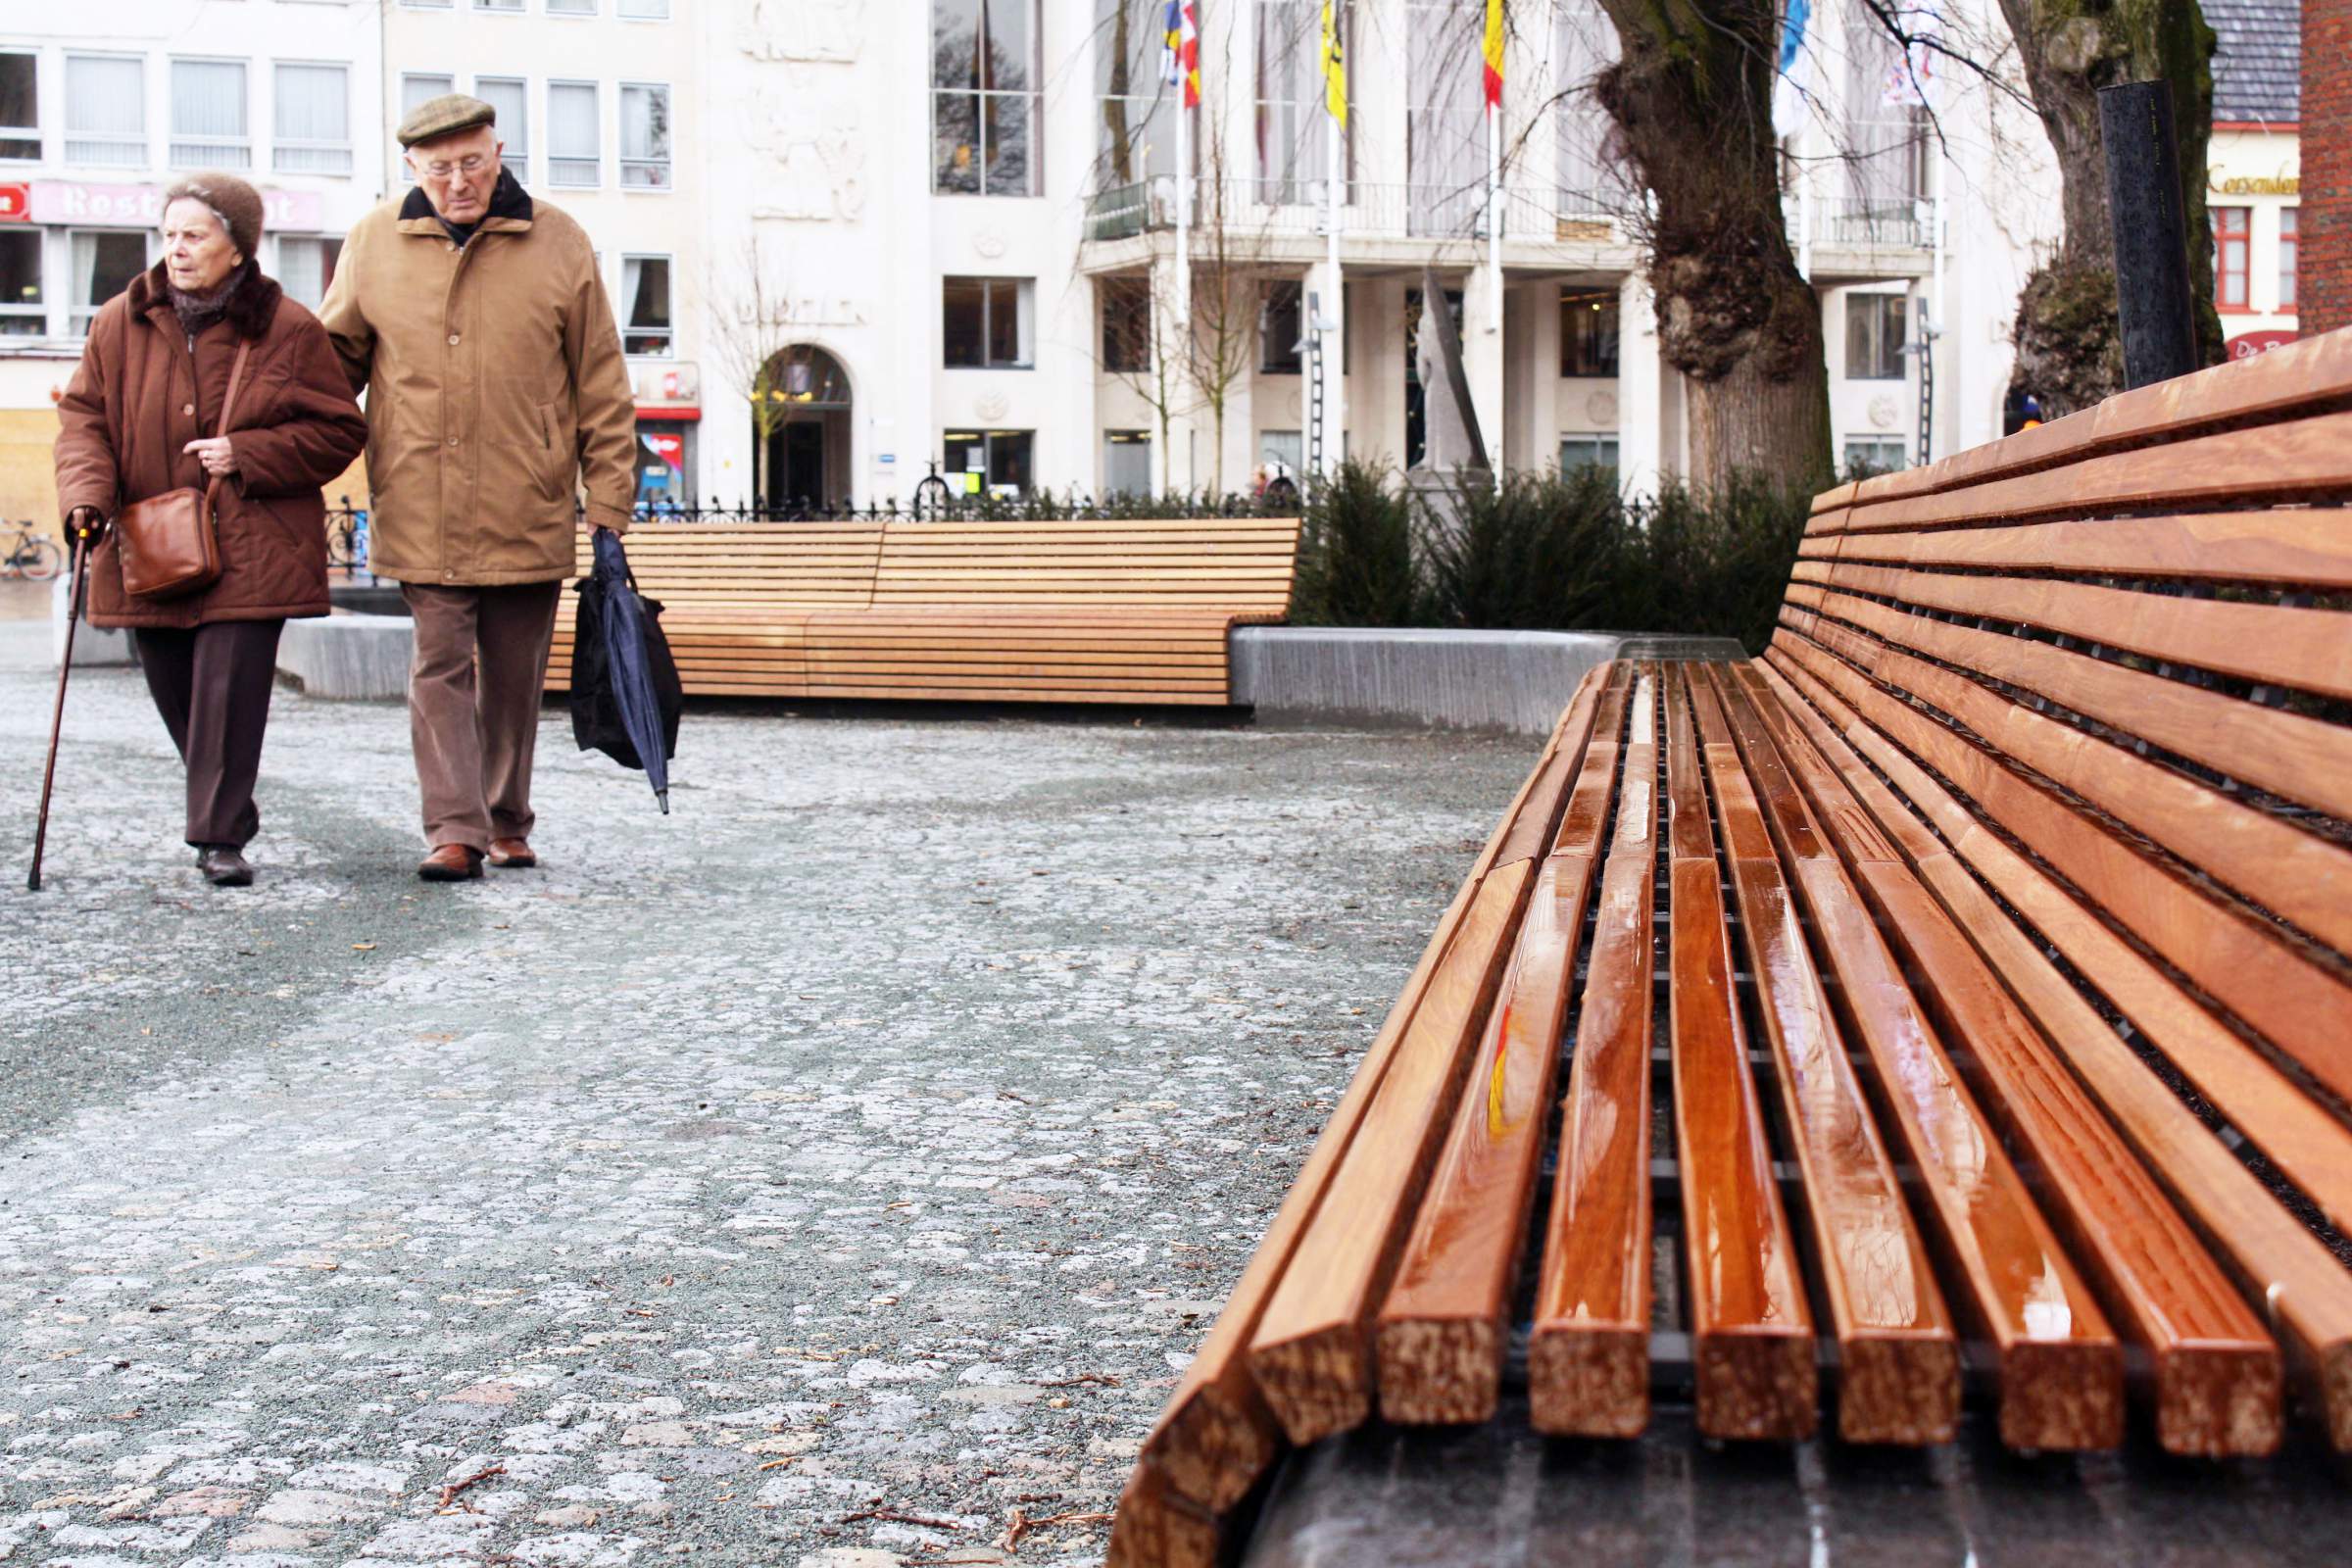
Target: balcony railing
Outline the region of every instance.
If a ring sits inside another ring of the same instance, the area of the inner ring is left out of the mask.
[[[1346,186],[1338,216],[1342,236],[1362,239],[1484,240],[1488,229],[1485,187],[1355,181]],[[1194,227],[1220,225],[1229,233],[1267,238],[1324,237],[1329,231],[1328,185],[1320,178],[1200,181],[1193,189]],[[1602,199],[1592,193],[1506,187],[1498,203],[1505,240],[1533,243],[1606,243],[1621,237],[1617,220]],[[1089,240],[1118,240],[1174,228],[1179,205],[1173,178],[1164,177],[1106,188],[1090,199],[1085,231]]]
[[[1931,210],[1928,203],[1900,197],[1845,197],[1829,199],[1815,203],[1814,243],[1871,249],[1925,249],[1931,244]]]

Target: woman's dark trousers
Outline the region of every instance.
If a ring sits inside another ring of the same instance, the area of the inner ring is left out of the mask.
[[[191,845],[245,846],[259,831],[259,815],[253,798],[275,675],[275,655],[283,619],[214,622],[191,629],[137,628],[135,635],[139,660],[152,697],[186,767],[186,841]]]

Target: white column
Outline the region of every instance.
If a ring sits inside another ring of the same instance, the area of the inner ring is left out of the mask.
[[[1464,369],[1481,435],[1492,463],[1499,468],[1503,447],[1504,333],[1484,329],[1483,322],[1500,318],[1501,301],[1496,292],[1497,274],[1486,267],[1473,268],[1465,283],[1461,335]]]
[[[1679,420],[1669,421],[1663,396],[1667,379],[1676,373],[1660,358],[1652,295],[1638,272],[1625,278],[1621,291],[1619,473],[1626,494],[1639,497],[1654,496],[1661,476],[1673,468],[1675,449],[1679,447]]]

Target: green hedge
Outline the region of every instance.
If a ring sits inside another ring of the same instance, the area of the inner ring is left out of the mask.
[[[1643,631],[1738,637],[1754,653],[1768,641],[1807,516],[1813,486],[1785,489],[1749,477],[1704,491],[1671,480],[1653,501],[1633,504],[1620,496],[1613,471],[1591,467],[1511,475],[1496,486],[1455,482],[1451,520],[1396,486],[1391,471],[1351,462],[1307,499],[1292,619],[1303,625]]]

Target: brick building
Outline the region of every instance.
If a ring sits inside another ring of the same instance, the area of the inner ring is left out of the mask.
[[[2352,0],[2303,0],[2302,111],[2313,129],[2301,185],[2306,215],[2300,260],[2301,329],[2307,335],[2352,324]]]

